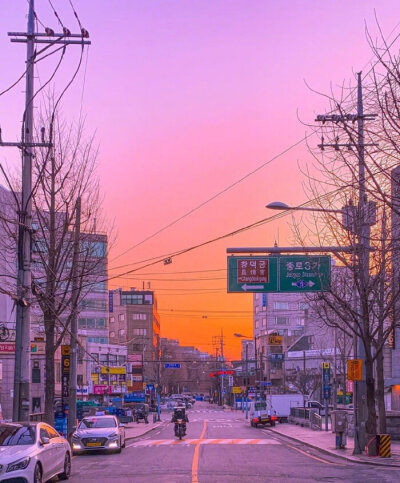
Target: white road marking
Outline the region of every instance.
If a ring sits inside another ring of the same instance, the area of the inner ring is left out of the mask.
[[[278,445],[282,444],[278,441],[270,439],[250,439],[215,438],[211,439],[188,439],[178,440],[174,439],[142,441],[136,441],[128,447],[144,447],[167,446],[180,446],[195,445],[198,443],[202,445],[215,444],[222,445],[226,444],[237,445]]]

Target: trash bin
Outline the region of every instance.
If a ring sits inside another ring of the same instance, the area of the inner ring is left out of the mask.
[[[367,435],[366,441],[366,454],[369,456],[374,457],[378,456],[379,450],[379,435]]]

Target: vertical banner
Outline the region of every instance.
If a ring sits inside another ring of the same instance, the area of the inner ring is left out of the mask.
[[[70,367],[70,345],[61,345],[61,385],[62,407],[64,415],[66,414],[66,405],[68,404],[69,392]]]
[[[109,313],[113,313],[113,291],[109,291]]]

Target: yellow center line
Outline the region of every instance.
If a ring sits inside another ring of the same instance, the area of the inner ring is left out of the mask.
[[[336,465],[336,464],[325,460],[317,457],[306,452],[300,449],[288,444],[287,446],[301,453],[302,454],[320,462],[330,465]]]
[[[203,438],[205,434],[207,425],[207,421],[205,419],[202,432],[199,439],[196,443],[192,464],[192,483],[198,483],[198,469],[199,457],[200,443]]]

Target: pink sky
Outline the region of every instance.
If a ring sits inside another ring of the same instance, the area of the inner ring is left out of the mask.
[[[95,132],[100,146],[99,173],[105,196],[104,214],[115,222],[118,238],[110,256],[110,267],[131,263],[188,247],[226,233],[267,216],[266,203],[277,199],[296,204],[304,201],[298,162],[305,164],[309,158],[304,145],[294,149],[213,202],[134,250],[113,261],[119,254],[199,204],[300,139],[306,131],[296,115],[309,122],[326,107],[325,101],[306,87],[304,79],[315,89],[325,92],[365,67],[372,57],[365,39],[365,21],[375,36],[374,8],[386,35],[394,29],[400,17],[400,6],[396,0],[367,1],[223,0],[117,0],[74,0],[74,4],[84,26],[89,30],[93,44],[90,48],[82,107],[88,133]],[[228,354],[237,358],[239,343],[232,338],[233,332],[252,333],[251,295],[226,295],[225,272],[178,274],[172,272],[221,269],[226,267],[226,246],[269,246],[277,239],[281,245],[292,243],[287,218],[176,258],[170,266],[156,265],[149,271],[162,274],[145,277],[158,293],[163,335],[212,351],[211,338],[224,328]],[[0,18],[0,91],[21,74],[24,68],[24,46],[9,43],[6,31],[26,29],[27,0],[1,0],[2,14]],[[0,120],[4,139],[15,140],[19,132],[23,101],[22,84],[10,94],[0,98]],[[77,119],[80,112],[84,67],[64,101],[65,117]],[[59,91],[73,71],[79,57],[79,48],[71,48],[55,82]],[[67,0],[53,0],[54,4],[65,25],[76,31],[77,26]],[[46,0],[36,0],[36,12],[43,23],[57,29],[57,22]],[[109,286],[141,287],[144,275],[135,275],[136,280],[126,277]],[[16,154],[1,148],[0,161],[18,167]],[[53,59],[38,68],[41,82],[54,63]],[[189,295],[197,289],[216,288],[217,293]],[[175,279],[205,277],[217,280],[193,280],[182,282]],[[248,311],[233,317],[225,311]],[[166,314],[172,310],[181,311],[176,318]],[[174,280],[161,282],[157,279],[168,278]]]

